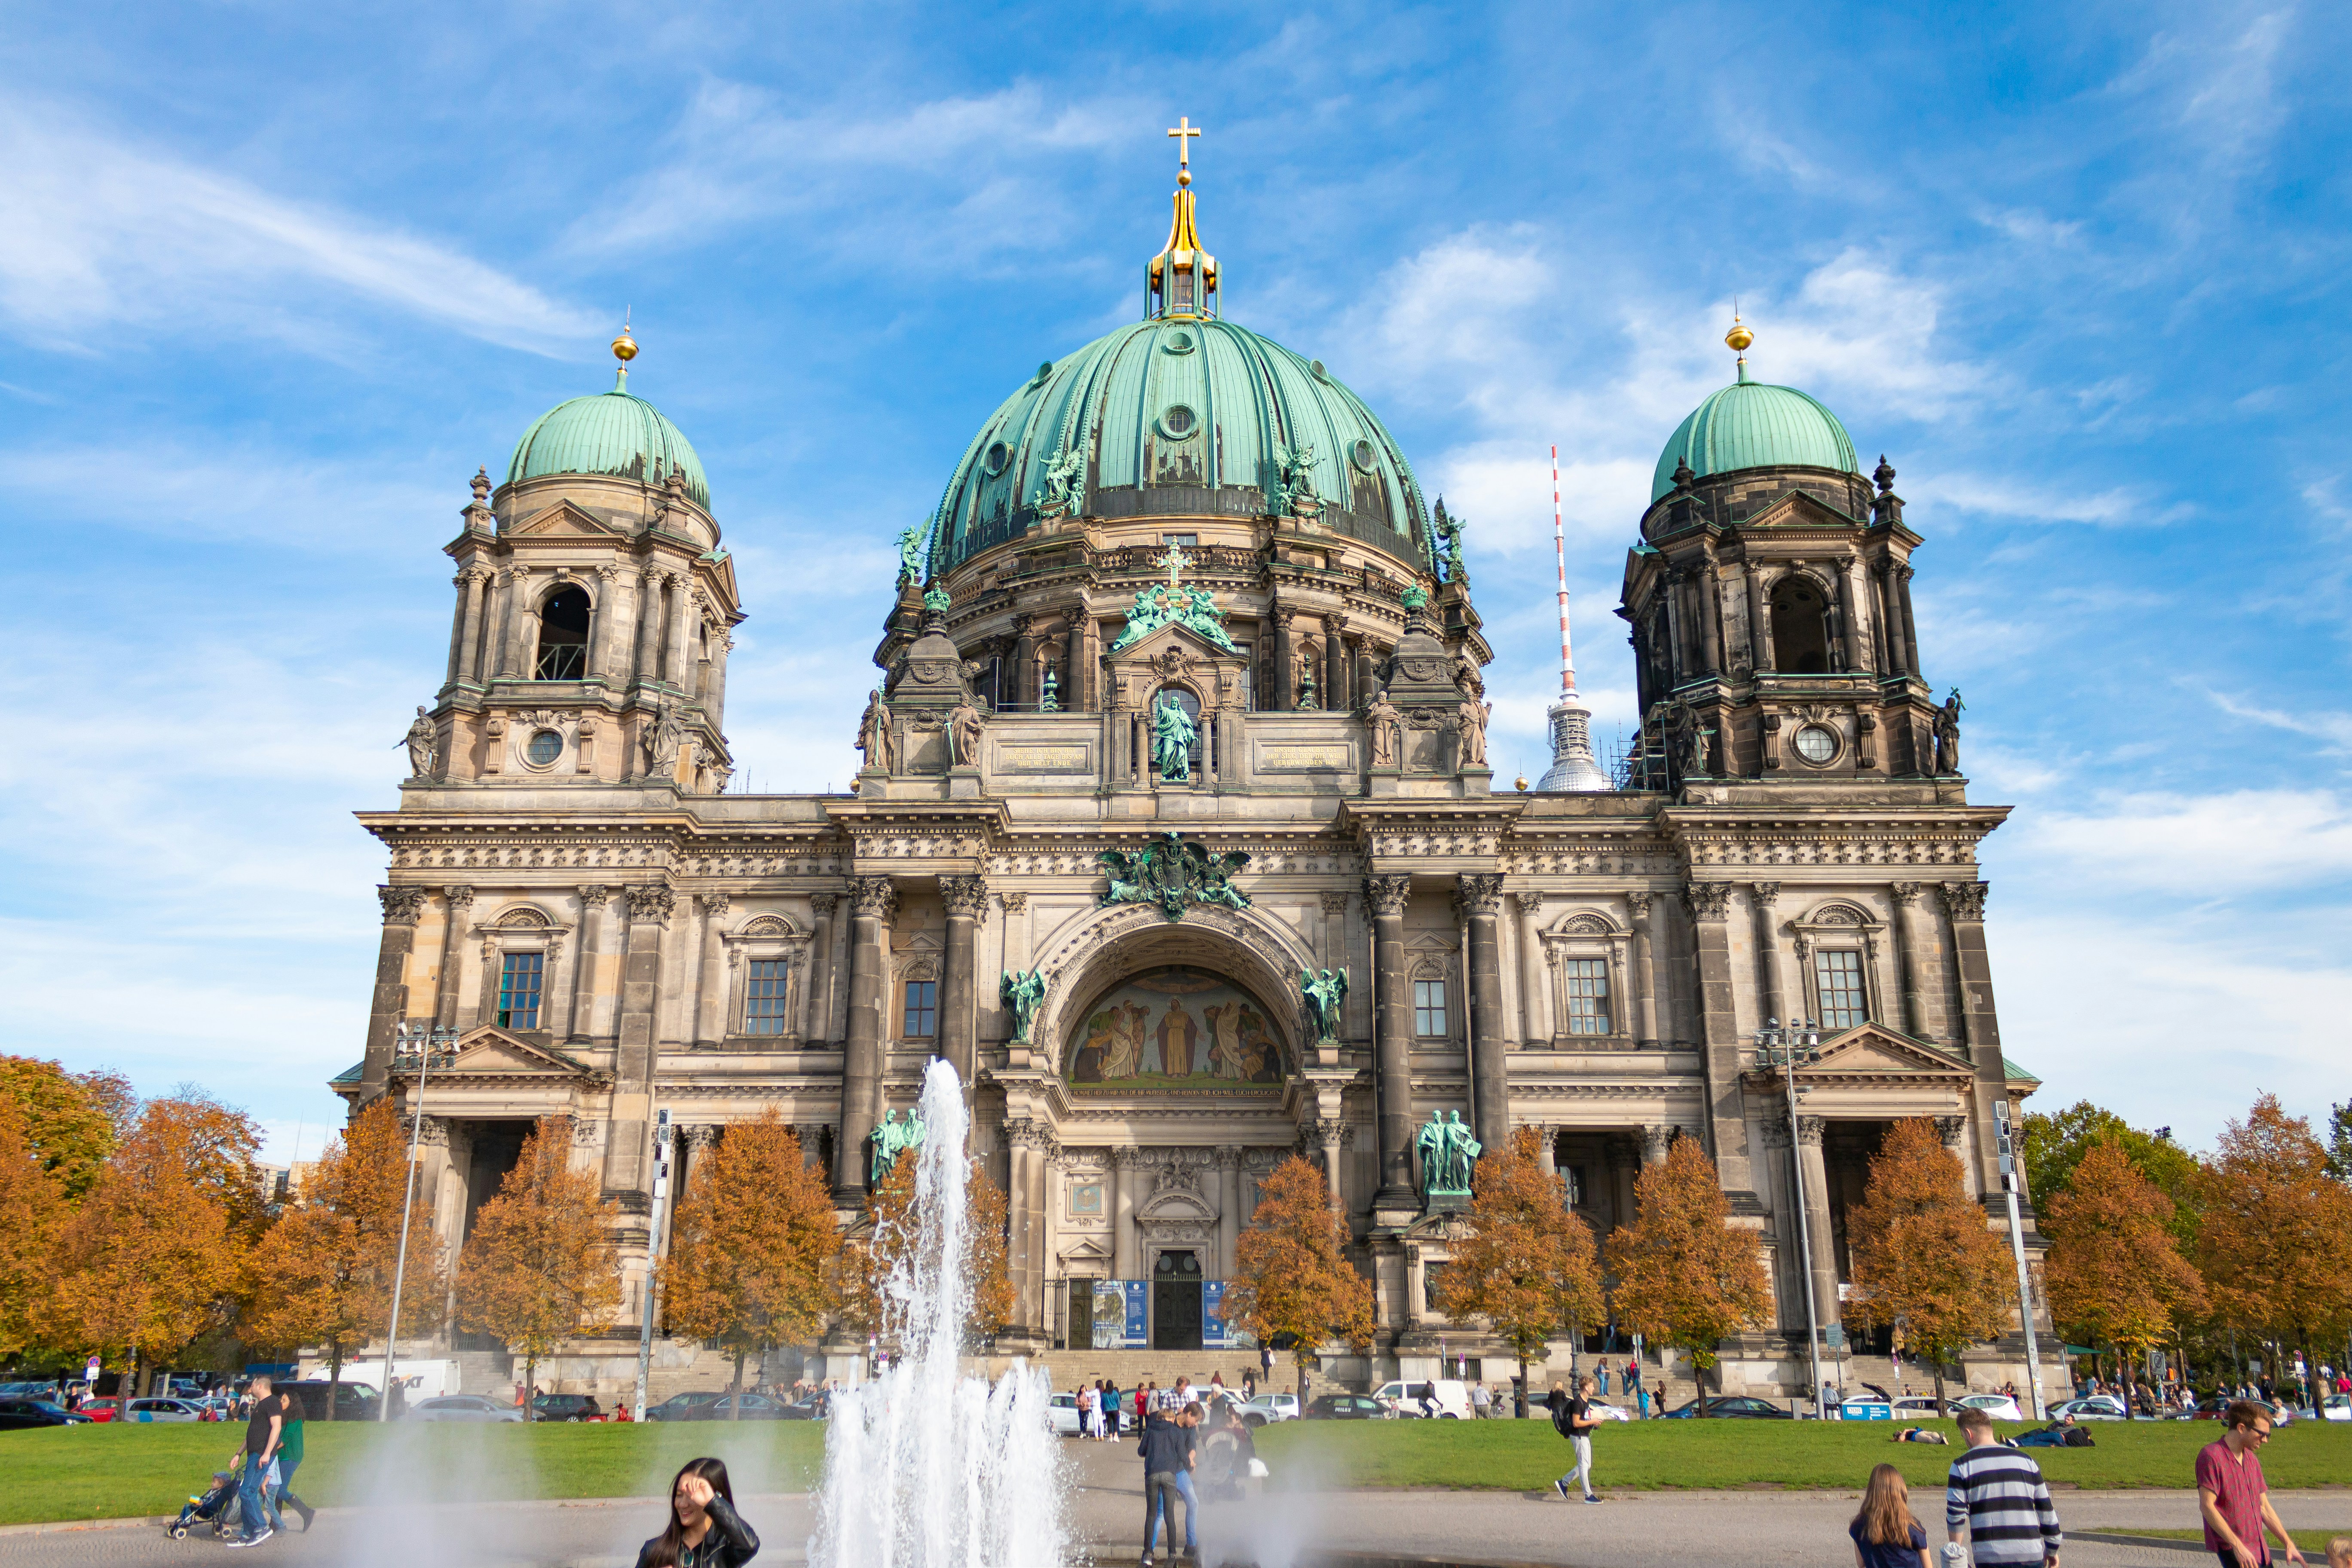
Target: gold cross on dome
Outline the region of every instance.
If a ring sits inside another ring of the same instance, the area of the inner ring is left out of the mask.
[[[1190,125],[1188,117],[1181,116],[1179,127],[1171,129],[1165,133],[1171,138],[1179,139],[1180,159],[1180,172],[1189,172],[1189,141],[1202,134],[1201,129]]]
[[[1171,545],[1163,554],[1150,563],[1165,567],[1169,574],[1169,585],[1171,589],[1178,585],[1178,575],[1181,570],[1192,563],[1193,558],[1187,554],[1180,546]]]

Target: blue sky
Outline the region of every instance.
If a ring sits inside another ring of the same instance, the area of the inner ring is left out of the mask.
[[[1604,735],[1631,717],[1629,654],[1611,608],[1656,452],[1685,411],[1730,375],[1721,339],[1735,295],[1758,332],[1756,374],[1818,395],[1895,468],[1919,532],[1918,616],[1931,678],[1967,693],[1972,797],[2019,807],[1985,852],[2004,1037],[2059,1104],[2087,1095],[2202,1144],[2264,1088],[2305,1114],[2345,1094],[2352,700],[2346,689],[2347,110],[2334,79],[2352,20],[2325,5],[1266,7],[1263,6],[16,6],[0,46],[0,447],[14,475],[0,910],[5,1048],[119,1067],[151,1092],[192,1079],[255,1110],[282,1158],[340,1114],[322,1080],[357,1057],[376,940],[381,855],[348,813],[393,804],[404,717],[439,681],[450,614],[446,542],[471,476],[553,402],[610,384],[604,343],[627,307],[645,351],[630,380],[698,444],[751,609],[730,681],[732,742],[756,787],[840,784],[900,529],[926,514],[977,423],[1031,370],[1138,313],[1140,266],[1164,236],[1175,117],[1192,119],[1203,237],[1223,266],[1228,315],[1328,364],[1380,410],[1433,488],[1466,517],[1477,599],[1496,643],[1497,765],[1539,772],[1552,663],[1548,444],[1562,448],[1581,678]]]

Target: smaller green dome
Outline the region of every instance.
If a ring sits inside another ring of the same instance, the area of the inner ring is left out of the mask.
[[[1673,491],[1677,463],[1687,461],[1696,477],[1704,477],[1759,467],[1800,466],[1861,473],[1854,447],[1839,419],[1821,403],[1798,389],[1748,381],[1743,360],[1739,381],[1711,395],[1679,425],[1660,456],[1654,474],[1653,502]]]
[[[506,483],[551,475],[578,474],[632,479],[656,485],[665,482],[671,469],[682,471],[689,497],[707,510],[709,506],[709,487],[699,458],[682,433],[650,404],[625,391],[625,381],[609,393],[573,398],[557,405],[529,426],[514,451]]]

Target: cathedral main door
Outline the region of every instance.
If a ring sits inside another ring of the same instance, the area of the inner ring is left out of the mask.
[[[1153,1348],[1157,1350],[1196,1350],[1202,1348],[1203,1309],[1202,1269],[1196,1255],[1189,1251],[1161,1252],[1155,1266],[1153,1284]]]

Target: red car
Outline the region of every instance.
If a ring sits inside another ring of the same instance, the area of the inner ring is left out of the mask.
[[[77,1411],[97,1424],[112,1422],[121,1411],[123,1401],[116,1397],[102,1397],[84,1400]]]

